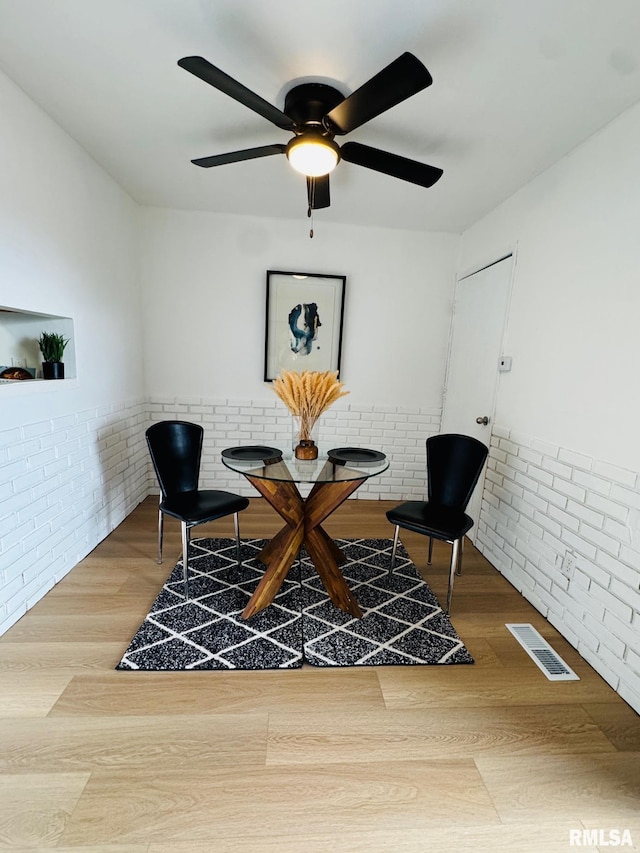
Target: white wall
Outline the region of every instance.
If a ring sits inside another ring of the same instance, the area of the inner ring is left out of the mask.
[[[141,273],[144,309],[146,385],[153,419],[187,418],[204,424],[203,484],[255,495],[251,486],[222,466],[220,452],[225,446],[255,443],[289,444],[292,420],[263,377],[267,269],[347,275],[341,377],[350,393],[320,419],[320,442],[326,447],[358,444],[382,450],[390,458],[390,469],[357,491],[357,498],[390,499],[425,495],[425,439],[440,429],[442,395],[459,236],[328,225],[316,220],[314,238],[309,240],[306,216],[297,221],[263,220],[254,217],[158,210],[144,210]]]
[[[0,111],[3,117],[0,130],[2,156],[0,202],[0,304],[32,311],[73,317],[75,328],[75,348],[78,382],[48,396],[46,404],[52,413],[137,395],[142,391],[139,296],[136,285],[138,244],[136,206],[104,171],[6,77],[0,74]],[[25,422],[41,413],[43,401],[12,386],[3,388],[2,402],[11,401],[3,413],[3,425],[9,426]]]
[[[266,220],[251,217],[148,209],[143,212],[142,285],[144,307],[146,387],[150,395],[201,395],[272,400],[271,384],[263,382],[266,282],[267,269],[347,275],[342,366],[341,376],[350,392],[349,402],[440,407],[459,237],[454,235],[328,225],[316,219],[314,239],[309,239],[307,218],[301,215],[300,221]]]
[[[77,378],[62,382],[25,383],[0,386],[0,632],[18,618],[125,517],[146,493],[146,456],[142,456],[136,423],[145,418],[139,298],[137,284],[137,209],[133,202],[81,149],[4,75],[0,77],[0,305],[73,317]]]
[[[637,393],[640,342],[638,320],[640,304],[638,240],[640,213],[640,105],[629,111],[532,182],[464,234],[461,243],[461,269],[467,269],[517,244],[517,263],[505,352],[513,356],[513,371],[502,375],[496,420],[529,434],[640,471],[640,443],[637,436],[640,407]]]
[[[504,353],[513,357],[513,370],[500,376],[489,469],[478,536],[483,553],[548,617],[633,707],[640,711],[640,412],[638,390],[640,291],[637,280],[640,263],[637,235],[640,210],[640,105],[632,108],[500,206],[461,237],[461,269],[468,272],[517,245],[517,259]],[[559,570],[567,550],[577,555],[577,570],[570,581]]]

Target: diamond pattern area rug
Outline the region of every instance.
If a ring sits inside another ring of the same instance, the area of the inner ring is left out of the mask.
[[[184,597],[181,561],[175,566],[116,669],[123,670],[171,671],[182,670],[280,669],[299,668],[305,662],[319,667],[397,665],[470,664],[474,662],[430,588],[420,576],[403,547],[399,543],[395,569],[389,574],[392,541],[387,539],[336,540],[348,560],[340,567],[364,614],[359,620],[333,606],[308,556],[303,551],[271,605],[246,621],[240,616],[265,570],[257,557],[267,540],[242,540],[240,566],[236,561],[235,540],[206,538],[192,541],[189,557],[190,564],[189,600]]]

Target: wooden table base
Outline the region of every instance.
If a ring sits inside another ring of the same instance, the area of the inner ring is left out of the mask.
[[[334,605],[358,618],[362,618],[362,613],[339,568],[346,559],[343,553],[320,524],[357,489],[366,479],[315,483],[306,500],[302,497],[293,481],[278,481],[261,479],[248,475],[244,475],[267,500],[287,523],[261,551],[257,558],[268,568],[242,614],[246,620],[271,604],[302,547],[306,549]]]

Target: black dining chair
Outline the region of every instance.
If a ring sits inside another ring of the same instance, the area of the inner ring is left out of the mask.
[[[188,551],[191,527],[233,514],[235,531],[237,559],[240,563],[240,543],[238,513],[249,506],[249,499],[226,491],[203,489],[198,488],[204,429],[200,425],[181,421],[161,421],[146,429],[146,440],[160,488],[160,497],[158,519],[158,564],[162,563],[164,515],[168,515],[181,521],[184,589],[185,597],[189,598],[188,583]]]
[[[427,438],[426,443],[428,491],[428,501],[409,501],[401,504],[386,513],[388,519],[395,527],[390,573],[394,569],[400,527],[429,537],[428,566],[432,561],[433,538],[452,544],[452,550],[447,597],[447,612],[450,612],[454,578],[454,574],[461,572],[464,535],[472,528],[474,522],[465,510],[479,478],[489,450],[483,443],[472,437],[459,434],[443,434]]]

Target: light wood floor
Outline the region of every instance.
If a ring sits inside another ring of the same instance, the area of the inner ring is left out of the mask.
[[[407,853],[415,851],[564,853],[570,849],[570,831],[584,828],[630,830],[637,851],[640,847],[640,719],[470,545],[466,547],[464,572],[454,590],[452,622],[475,658],[475,666],[357,668],[254,672],[136,673],[113,670],[179,554],[178,525],[167,524],[165,565],[155,564],[156,498],[145,502],[0,640],[0,848],[115,853],[220,853],[244,850],[260,853]],[[532,622],[582,678],[579,682],[549,683],[504,627],[508,621]],[[384,516],[387,502],[348,501],[326,525],[333,535],[386,537],[393,533]],[[269,536],[281,523],[261,498],[240,516],[243,534]],[[445,600],[448,547],[436,545],[433,568],[425,575],[439,598]],[[403,539],[419,568],[426,563],[426,539],[408,535]],[[232,535],[230,520],[200,527],[196,535]]]

